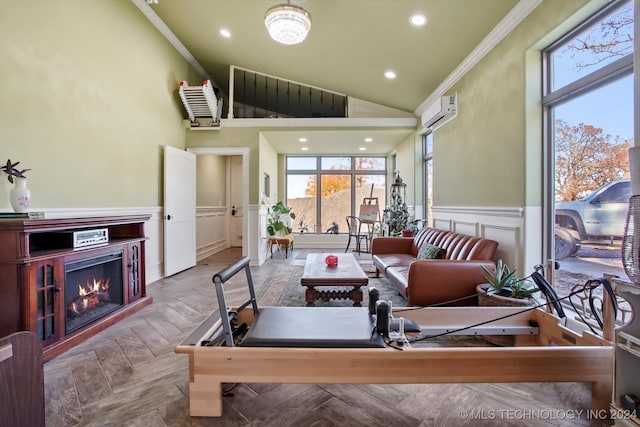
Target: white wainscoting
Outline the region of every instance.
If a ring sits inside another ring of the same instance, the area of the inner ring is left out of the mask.
[[[248,228],[248,237],[246,240],[248,246],[247,253],[250,258],[250,266],[258,266],[264,263],[268,255],[268,249],[266,225],[267,217],[267,206],[263,205],[250,205],[246,211],[249,215]]]
[[[227,206],[198,206],[196,209],[196,259],[199,261],[225,249],[230,247],[229,236],[229,219],[227,215],[228,211]]]
[[[145,233],[148,239],[145,243],[146,277],[147,284],[152,283],[164,277],[164,229],[163,208],[157,208],[151,213],[151,217],[145,225]]]
[[[486,238],[498,241],[499,244],[495,260],[501,259],[518,272],[518,276],[525,276],[533,266],[525,265],[525,247],[524,242],[525,220],[524,209],[517,207],[497,207],[493,208],[471,207],[441,207],[433,207],[434,228],[442,230],[448,230],[458,233]]]

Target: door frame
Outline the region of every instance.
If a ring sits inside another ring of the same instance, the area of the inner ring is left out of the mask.
[[[230,205],[232,210],[234,204],[233,197],[233,190],[245,192],[241,182],[239,185],[234,185],[232,177],[234,174],[234,170],[233,161],[239,156],[226,156],[227,172],[226,181],[227,207]],[[232,248],[235,241],[237,244],[237,235],[234,239],[234,228],[231,224],[234,220],[235,216],[232,214],[229,218],[230,225],[228,231],[228,239]],[[240,210],[242,216],[239,217],[243,219],[247,212],[246,206],[243,204]],[[244,164],[244,159],[241,159],[241,167],[240,174],[244,174],[242,168]],[[241,219],[240,223],[242,226],[243,220]],[[241,246],[243,246],[242,241],[241,239]],[[242,204],[242,196],[240,203]],[[235,203],[237,208],[238,203]]]
[[[248,226],[248,221],[249,215],[246,215],[249,202],[249,147],[205,147],[203,148],[188,148],[187,151],[198,155],[240,156],[242,156],[242,185],[243,193],[242,198],[243,210],[245,213],[242,220],[242,256],[248,256],[248,242],[247,238]],[[224,203],[228,205],[229,197],[227,193],[227,199]],[[227,236],[227,240],[230,241],[229,236]],[[196,166],[196,175],[198,172]]]

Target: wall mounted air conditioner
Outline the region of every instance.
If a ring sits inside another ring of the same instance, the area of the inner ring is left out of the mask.
[[[457,95],[451,95],[449,96],[443,96],[428,106],[425,110],[421,117],[422,121],[422,125],[425,129],[430,128],[432,131],[437,129],[457,116]]]

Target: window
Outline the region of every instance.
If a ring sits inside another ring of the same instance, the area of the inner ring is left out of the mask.
[[[386,161],[385,157],[305,156],[287,156],[286,161],[286,193],[287,205],[296,213],[296,223],[293,228],[298,231],[302,224],[306,224],[310,232],[323,233],[335,223],[339,225],[339,230],[346,232],[346,216],[353,215],[358,216],[361,204],[367,199],[376,199],[381,210],[385,207],[386,183]]]
[[[630,195],[629,180],[628,148],[633,145],[633,2],[629,0],[613,1],[591,18],[559,40],[543,52],[544,86],[543,99],[547,172],[545,189],[550,196],[545,197],[545,258],[561,259],[560,269],[555,275],[557,287],[573,285],[575,281],[608,273],[623,275],[620,250],[627,204]],[[562,294],[567,294],[569,289],[562,289]]]
[[[612,186],[601,194],[598,197],[597,201],[601,203],[628,203],[629,199],[631,196],[631,186],[629,181],[625,181],[616,184]]]
[[[424,134],[422,139],[423,145],[423,183],[424,181],[423,190],[423,212],[425,212],[426,226],[433,226],[433,217],[432,213],[433,199],[433,133],[429,132]]]

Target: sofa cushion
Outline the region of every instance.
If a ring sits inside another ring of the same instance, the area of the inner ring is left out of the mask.
[[[395,253],[397,254],[385,254],[373,255],[372,259],[375,266],[384,274],[388,267],[401,266],[407,266],[417,259],[409,254]]]
[[[430,244],[425,242],[422,245],[419,250],[416,259],[440,259],[444,258],[446,254],[446,250],[438,246]]]
[[[407,291],[408,281],[409,266],[398,266],[394,267],[391,267],[386,270],[385,274],[387,278],[390,282],[402,296],[406,299],[408,299]]]

